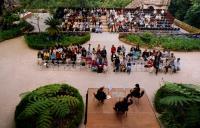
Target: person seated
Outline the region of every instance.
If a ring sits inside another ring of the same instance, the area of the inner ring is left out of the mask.
[[[140,57],[140,51],[137,51],[133,52],[133,59],[138,60]]]
[[[53,62],[56,58],[56,56],[55,52],[52,52],[51,56],[50,57],[50,58]]]
[[[49,60],[50,55],[49,52],[50,51],[45,51],[43,55],[44,59],[45,60]]]
[[[142,58],[145,60],[143,61],[147,61],[148,56],[149,58],[148,53],[146,48],[142,54]]]
[[[119,56],[121,52],[121,49],[122,51],[120,44],[117,48],[117,52]]]
[[[97,71],[97,64],[96,60],[93,60],[91,64],[91,70],[95,72]]]
[[[172,52],[170,57],[166,59],[165,72],[166,73],[167,73],[169,68],[173,69],[174,65],[174,62],[176,58],[175,57],[173,53]]]
[[[122,101],[118,101],[115,105],[113,109],[117,112],[126,113],[124,112],[128,111],[128,107],[133,103],[133,100],[132,99],[128,99],[126,96]]]
[[[114,61],[114,67],[115,65],[114,69],[115,67],[114,72],[115,72],[119,71],[120,61],[119,57],[117,56],[115,60]]]
[[[131,71],[131,64],[132,66],[130,58],[127,63],[127,71],[130,75]]]
[[[41,65],[42,65],[43,55],[43,51],[39,51],[37,55],[38,59],[38,64]]]
[[[128,93],[127,98],[132,97],[130,98],[135,97],[139,97],[140,95],[140,89],[139,84],[135,84],[135,88],[131,89],[129,95]]]
[[[121,63],[120,66],[120,72],[125,72],[126,71],[126,67],[125,63]]]
[[[104,99],[105,100],[107,96],[105,92],[104,91],[104,87],[102,87],[98,89],[96,94],[94,93],[95,98],[99,101],[99,102],[104,103]]]
[[[153,62],[154,62],[152,58],[150,58],[144,66],[145,68],[149,68],[153,67]]]

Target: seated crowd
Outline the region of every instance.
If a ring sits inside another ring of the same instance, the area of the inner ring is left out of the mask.
[[[122,45],[123,46],[118,46],[117,48],[113,45],[111,48],[111,60],[113,63],[114,68],[114,72],[126,72],[130,73],[131,72],[131,68],[135,66],[139,63],[140,65],[144,65],[144,68],[149,69],[151,71],[155,70],[156,75],[158,72],[159,71],[163,71],[166,73],[167,73],[169,68],[175,73],[175,72],[180,70],[180,58],[178,58],[176,59],[173,53],[170,53],[170,51],[163,50],[163,52],[162,52],[159,50],[149,50],[148,52],[146,48],[143,52],[142,52],[139,47],[139,45],[138,45],[135,47],[131,46],[130,50],[126,55],[126,48]]]
[[[100,45],[95,49],[94,47],[91,51],[91,44],[89,44],[87,51],[86,48],[81,46],[82,45],[72,45],[68,47],[58,44],[55,45],[55,46],[48,49],[44,49],[38,52],[38,56],[37,54],[38,60],[38,64],[40,65],[44,65],[48,68],[50,64],[57,65],[62,64],[75,66],[78,64],[82,66],[84,66],[88,65],[89,69],[90,67],[92,71],[96,71],[100,73],[106,70],[107,64],[107,52],[104,46],[102,49]]]
[[[62,18],[62,23],[61,28],[62,26],[63,31],[90,31],[98,33],[101,33],[103,28],[103,22],[101,19],[102,15],[107,17],[108,27],[110,32],[128,32],[142,30],[160,30],[173,31],[177,31],[177,32],[181,29],[173,27],[173,17],[170,17],[170,16],[166,10],[144,9],[104,9],[100,8],[92,9],[70,9],[66,8],[62,10],[63,17]]]
[[[101,33],[102,31],[102,22],[100,18],[102,15],[106,15],[106,10],[104,9],[73,9],[75,10],[69,9],[64,9],[63,12],[64,14],[62,24],[63,31],[90,31],[98,33]]]
[[[172,27],[172,21],[174,19],[170,19],[167,15],[168,11],[167,13],[165,10],[143,10],[126,10],[120,9],[122,10],[118,10],[110,9],[112,10],[108,10],[108,25],[111,33],[112,32],[125,32],[143,30],[147,29],[152,30],[176,30],[178,31],[180,29]]]

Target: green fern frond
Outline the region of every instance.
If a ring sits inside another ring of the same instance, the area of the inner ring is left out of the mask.
[[[182,106],[186,104],[189,104],[191,101],[192,100],[183,96],[169,96],[162,98],[160,101],[160,103],[168,106]]]
[[[169,112],[166,112],[162,113],[162,114],[159,118],[162,122],[164,124],[165,128],[180,128],[178,125],[175,121],[173,113]]]
[[[200,126],[200,121],[199,123],[200,119],[200,107],[197,103],[196,105],[193,105],[186,109],[186,114],[185,118],[186,116],[185,123],[186,127],[190,127],[195,128],[199,126]]]
[[[163,86],[163,89],[168,92],[168,95],[174,95],[174,94],[178,95],[182,95],[187,96],[187,97],[192,99],[198,101],[199,98],[200,100],[200,92],[198,91],[191,85],[189,89],[188,86],[190,85],[181,84],[169,83],[165,83],[165,86]]]
[[[52,103],[53,101],[54,105],[53,104],[51,108],[53,115],[54,115],[59,118],[63,118],[70,114],[75,113],[77,112],[75,110],[80,106],[80,102],[79,101],[76,97],[68,96],[59,96],[56,98],[52,98]]]
[[[52,102],[51,102],[48,100],[42,101],[44,100],[39,100],[31,104],[24,109],[24,111],[22,111],[18,117],[18,119],[23,119],[28,118],[41,112],[46,109],[50,106],[51,106]]]
[[[42,111],[38,118],[37,119],[36,123],[37,121],[36,125],[37,127],[35,128],[51,128],[52,127],[52,123],[53,119],[51,115],[49,110],[47,109],[43,111]]]

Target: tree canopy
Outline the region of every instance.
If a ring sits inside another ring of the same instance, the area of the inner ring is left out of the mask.
[[[200,1],[198,0],[172,0],[170,6],[169,5],[169,10],[173,16],[174,16],[178,19],[187,23],[193,26],[200,28]]]

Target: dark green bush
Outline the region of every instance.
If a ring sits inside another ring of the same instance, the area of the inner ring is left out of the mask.
[[[35,90],[27,94],[22,98],[21,102],[17,105],[15,113],[15,118],[16,128],[77,128],[81,121],[83,116],[84,105],[82,97],[77,89],[73,87],[66,84],[51,84],[53,85],[48,85],[38,88]]]
[[[28,31],[32,31],[34,28],[32,25],[25,21],[21,21],[18,25],[14,26],[10,27],[12,28],[6,29],[4,30],[0,29],[0,42],[5,40],[13,38],[19,36],[23,34],[23,32]]]
[[[152,42],[152,38],[154,38],[154,35],[152,33],[146,32],[142,34],[141,33],[140,38],[142,41],[143,42],[148,44]]]
[[[143,45],[141,46],[146,46],[150,48],[155,47],[161,47],[165,49],[176,51],[185,51],[200,50],[200,39],[196,39],[183,36],[157,36],[150,33],[146,33],[142,34],[138,34],[136,35],[130,34],[124,37],[127,40],[133,43]]]
[[[160,88],[157,92],[154,99],[154,105],[157,112],[161,114],[159,118],[166,128],[198,128],[200,125],[200,114],[199,116],[200,110],[200,88],[197,86],[185,84],[168,83],[164,83],[166,84]]]
[[[40,49],[48,48],[53,46],[57,43],[59,43],[65,46],[68,46],[72,44],[83,44],[88,41],[90,40],[90,34],[88,33],[78,36],[80,35],[72,35],[62,34],[60,38],[61,39],[56,40],[54,39],[50,39],[48,34],[46,33],[39,33],[37,34],[29,34],[25,35],[25,40],[29,47],[35,49],[42,50]]]

